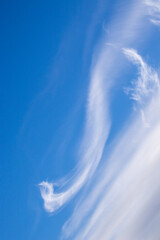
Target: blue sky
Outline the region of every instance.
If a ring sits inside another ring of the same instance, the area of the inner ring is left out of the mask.
[[[160,112],[159,108],[160,98],[160,70],[159,66],[160,60],[160,0],[100,0],[32,1],[1,1],[1,86],[0,90],[1,104],[1,117],[0,204],[0,238],[4,240],[12,239],[41,240],[71,239],[82,240],[133,240],[131,239],[159,240],[160,232],[159,228],[160,216],[159,198],[160,154]]]

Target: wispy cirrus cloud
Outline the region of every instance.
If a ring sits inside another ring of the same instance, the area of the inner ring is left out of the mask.
[[[160,0],[145,0],[144,2],[148,8],[148,12],[151,17],[150,21],[154,24],[160,26]]]
[[[159,88],[159,78],[157,72],[145,63],[141,56],[133,49],[123,49],[124,54],[125,54],[130,61],[134,64],[138,66],[139,74],[139,75],[137,80],[132,82],[132,85],[134,85],[130,88],[126,88],[128,94],[129,92],[130,94],[132,99],[142,104],[143,102],[147,102],[145,101],[152,96],[155,91],[155,90]]]
[[[44,201],[44,205],[45,209],[49,212],[53,212],[64,205],[68,201],[77,193],[87,179],[92,176],[101,158],[106,140],[109,133],[110,123],[110,119],[109,115],[108,106],[109,102],[106,102],[106,95],[108,87],[104,82],[105,78],[104,69],[104,61],[102,61],[102,55],[100,60],[98,60],[96,64],[92,69],[91,74],[91,81],[89,89],[86,114],[86,123],[84,137],[82,141],[82,145],[80,146],[82,154],[81,159],[77,168],[75,172],[72,177],[72,181],[70,183],[67,187],[67,190],[62,191],[59,193],[54,193],[54,186],[56,184],[43,181],[39,184],[41,192],[41,195]]]
[[[144,61],[140,55],[133,49],[123,49],[123,51],[127,58],[134,64],[138,67],[138,73],[139,75],[136,81],[132,81],[132,87],[128,88],[125,88],[126,94],[130,94],[130,98],[136,101],[140,105],[141,109],[140,111],[141,115],[142,121],[145,127],[148,128],[150,125],[146,118],[143,108],[147,103],[149,101],[153,98],[155,93],[160,90],[160,85],[158,73],[145,62]]]
[[[145,128],[141,120],[141,116],[137,112],[129,121],[127,125],[116,140],[109,156],[106,160],[99,174],[99,178],[94,183],[94,187],[85,200],[80,204],[74,217],[79,216],[86,220],[85,227],[77,231],[76,237],[73,239],[93,239],[116,239],[120,240],[127,239],[152,239],[159,240],[159,233],[160,210],[158,202],[159,202],[160,192],[159,190],[160,186],[158,178],[160,173],[160,150],[159,146],[160,138],[160,112],[159,108],[160,100],[160,95],[159,88],[153,88],[152,97],[143,108],[146,117],[150,123],[151,127],[149,128]],[[150,75],[150,66],[147,65],[147,71]],[[86,212],[90,204],[92,205],[91,210]],[[147,75],[146,76],[146,81],[151,78]],[[140,55],[138,55],[140,60],[144,61]],[[83,217],[88,214],[90,214],[88,218]],[[140,74],[137,80],[141,77],[141,72]],[[153,78],[158,75],[153,74]],[[153,73],[157,73],[154,69]],[[133,54],[135,51],[131,50]],[[147,92],[145,88],[144,93]]]
[[[117,59],[116,59],[118,55],[113,52],[110,46],[106,47],[106,43],[100,41],[99,51],[96,50],[95,55],[97,59],[95,62],[95,56],[91,67],[90,82],[86,113],[86,120],[84,136],[80,148],[82,153],[80,157],[79,156],[80,160],[71,178],[73,180],[66,180],[67,184],[63,183],[64,187],[61,188],[61,191],[54,191],[55,186],[57,186],[57,183],[51,183],[44,181],[39,184],[42,197],[44,201],[44,205],[45,209],[49,212],[53,212],[60,208],[74,196],[84,184],[93,174],[102,156],[103,151],[107,138],[109,134],[110,124],[110,116],[109,109],[110,99],[109,94],[111,87],[114,83],[114,79],[113,75],[118,73],[119,69],[121,68],[121,64],[119,64],[119,68],[113,72],[112,69]],[[133,13],[130,16],[129,23],[123,30],[123,34],[119,38],[119,32],[117,32],[117,25],[115,21],[111,24],[114,30],[110,34],[109,40],[115,44],[116,44],[117,40],[119,45],[124,45],[125,42],[129,42],[133,40],[136,34],[138,19],[142,17],[141,14],[142,9],[140,3],[140,10],[133,12],[132,8],[129,10]],[[124,25],[125,21],[120,15],[118,21],[120,21],[120,25]],[[134,30],[131,35],[131,28],[135,29]],[[126,15],[129,16],[129,12],[127,11]],[[135,6],[133,3],[133,7],[135,10]]]
[[[124,153],[121,152],[122,148],[126,148],[128,142],[131,137],[131,132],[130,136],[126,137],[125,143],[119,139],[121,143],[119,147],[117,146],[118,150],[113,151],[113,155],[110,160],[111,168],[108,164],[108,159],[106,160],[107,164],[104,171],[98,182],[93,182],[94,190],[89,193],[77,206],[74,213],[71,217],[66,223],[63,228],[63,237],[69,239],[75,234],[77,237],[77,239],[93,239],[93,234],[92,237],[88,235],[90,227],[96,229],[96,225],[95,216],[92,217],[92,212],[96,211],[99,199],[103,199],[105,190],[107,185],[115,178],[121,168],[127,160],[128,155],[130,155],[133,149],[126,150]],[[156,72],[151,67],[147,65],[140,55],[133,49],[123,49],[124,54],[135,64],[138,66],[139,74],[137,79],[133,85],[133,89],[130,89],[131,97],[138,101],[142,106],[144,108],[145,104],[143,104],[149,96],[153,95],[153,91],[154,92],[158,84],[158,76]],[[111,81],[113,85],[116,84],[114,81],[113,73],[120,74],[123,68],[123,60],[120,65],[119,60],[120,56],[118,51],[112,48],[113,44],[107,44],[107,47],[103,49],[103,55],[107,57],[101,57],[102,62],[106,61],[107,62],[105,71],[104,72]],[[131,40],[129,37],[127,41],[123,35],[127,36],[130,31],[135,28],[137,17],[137,12],[135,12],[135,17],[134,14],[130,14],[132,17],[132,21],[130,23],[130,28],[128,31],[128,24],[124,30],[123,28],[123,33],[119,38],[118,45],[121,46],[125,44],[129,45]],[[142,127],[144,132],[148,125],[145,111],[142,108],[143,114],[143,122],[145,121],[145,129],[143,123]],[[80,232],[80,228],[82,221],[85,222],[86,228],[78,236],[74,233]],[[124,157],[123,161],[119,161],[117,164],[116,158],[120,157]],[[114,42],[114,46],[116,46],[116,38],[114,39],[110,42]],[[124,19],[124,23],[121,18],[121,23],[123,27],[125,20],[125,16]],[[88,226],[85,221],[89,217]],[[112,32],[117,31],[117,28],[114,28]],[[100,207],[102,212],[105,209]],[[96,236],[101,239],[101,235]],[[114,37],[117,34],[113,33]],[[95,223],[92,226],[92,221]],[[129,132],[131,131],[128,126]],[[123,134],[126,136],[126,132]],[[136,20],[134,21],[134,16]],[[136,128],[135,126],[134,132]],[[104,204],[105,206],[105,199]],[[103,220],[103,213],[102,218]],[[143,10],[142,13],[143,16]],[[106,60],[109,59],[109,61]],[[100,221],[100,219],[97,220]]]
[[[153,239],[158,240],[159,232],[157,225],[159,218],[159,209],[152,206],[158,203],[159,195],[159,185],[158,180],[160,164],[159,160],[160,156],[159,144],[160,128],[159,120],[160,116],[159,105],[160,101],[159,92],[159,77],[157,72],[145,62],[135,49],[131,48],[123,48],[123,53],[138,69],[138,77],[127,90],[131,98],[137,102],[140,106],[140,112],[133,112],[124,128],[116,138],[108,155],[103,157],[105,161],[95,177],[96,181],[92,178],[91,188],[90,191],[83,195],[73,214],[63,227],[62,239],[71,239],[74,235],[74,239],[89,239],[93,240],[102,239],[116,239],[120,240],[129,239]],[[110,107],[111,101],[110,96],[112,88],[115,84],[115,75],[119,75],[123,67],[123,62],[119,61],[122,47],[130,45],[136,38],[137,33],[136,28],[146,12],[141,8],[143,4],[139,2],[139,5],[129,8],[126,14],[117,18],[112,25],[112,30],[101,44],[96,52],[90,72],[90,81],[86,111],[86,116],[85,129],[80,148],[79,162],[71,180],[67,180],[63,187],[55,189],[56,183],[48,182],[44,181],[40,183],[41,195],[44,201],[44,207],[49,212],[54,212],[70,200],[81,188],[85,183],[89,182],[102,158],[106,143],[110,130],[111,123],[110,116]],[[150,227],[146,230],[144,226],[146,223]],[[140,10],[134,11],[139,7]],[[157,210],[157,214],[153,213]],[[149,220],[153,216],[152,221]]]

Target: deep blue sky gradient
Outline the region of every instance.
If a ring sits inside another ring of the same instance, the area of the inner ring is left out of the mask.
[[[65,208],[52,216],[45,212],[38,185],[43,180],[55,181],[68,174],[76,165],[79,144],[84,131],[84,124],[91,63],[93,57],[93,51],[97,43],[107,29],[107,25],[116,14],[121,11],[128,1],[105,1],[81,0],[11,1],[2,0],[0,4],[1,54],[0,63],[1,67],[0,76],[1,80],[0,97],[1,114],[0,119],[0,129],[1,133],[0,142],[1,153],[0,166],[0,239],[5,240],[13,239],[18,240],[54,240],[59,239],[61,228],[70,215],[77,198],[73,199]],[[136,76],[136,68],[128,63],[126,71],[120,81],[118,87],[112,92],[111,101],[113,109],[112,116],[112,130],[108,139],[112,140],[119,128],[123,126],[124,120],[132,108],[132,103],[122,89]],[[160,48],[157,39],[158,33],[154,26],[148,40],[139,39],[138,43],[141,47],[141,54],[146,56],[147,62],[156,67],[159,57],[156,50]],[[119,108],[120,103],[125,108]],[[153,46],[149,47],[152,39]],[[115,94],[117,98],[113,101]],[[121,89],[118,88],[121,84]]]

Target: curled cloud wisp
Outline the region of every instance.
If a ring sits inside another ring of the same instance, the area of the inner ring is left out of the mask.
[[[151,95],[152,97],[155,90],[159,88],[159,80],[157,72],[145,63],[140,55],[133,49],[123,49],[123,51],[124,53],[133,64],[137,65],[139,70],[139,75],[137,80],[133,82],[133,86],[131,88],[127,88],[127,92],[131,94],[131,98],[140,103],[146,102],[146,98],[147,100]]]
[[[150,125],[147,119],[146,118],[143,108],[147,103],[148,102],[153,98],[155,93],[160,90],[160,86],[159,79],[157,72],[147,64],[137,52],[133,49],[123,49],[123,51],[127,58],[134,64],[138,67],[139,75],[136,81],[132,82],[132,87],[128,88],[126,88],[126,93],[130,94],[131,98],[140,104],[141,111],[140,109],[141,116],[142,122],[147,129]]]
[[[91,177],[95,170],[101,158],[106,140],[109,133],[110,124],[109,115],[108,111],[107,111],[109,103],[106,103],[106,88],[104,82],[104,67],[102,61],[98,61],[94,69],[91,74],[91,81],[89,91],[87,110],[86,123],[85,132],[81,147],[82,149],[82,154],[79,165],[78,164],[78,169],[75,176],[73,176],[74,180],[67,188],[67,190],[62,191],[59,193],[54,193],[54,183],[50,183],[44,181],[39,184],[42,197],[44,201],[44,205],[45,209],[49,212],[53,212],[64,205],[68,201],[76,194],[86,181],[90,177]]]

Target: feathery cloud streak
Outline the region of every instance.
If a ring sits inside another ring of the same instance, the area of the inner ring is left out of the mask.
[[[104,146],[109,132],[110,124],[108,109],[108,102],[106,102],[106,97],[107,87],[109,88],[109,85],[105,86],[104,81],[104,62],[102,59],[97,61],[96,65],[93,69],[91,75],[91,83],[89,89],[89,93],[87,109],[86,124],[84,137],[82,141],[82,146],[81,146],[83,154],[76,173],[76,176],[74,176],[74,182],[69,185],[67,190],[59,193],[54,193],[54,183],[50,183],[44,181],[39,184],[41,192],[41,195],[44,201],[44,206],[47,211],[53,212],[65,204],[69,200],[73,197],[82,186],[87,179],[87,178],[91,177],[95,170],[101,158]]]
[[[153,24],[160,26],[160,0],[146,0],[144,1],[145,3],[148,7],[149,14],[151,17],[151,19],[150,19]]]
[[[102,239],[100,240],[113,239],[121,240],[128,239],[151,239],[158,240],[160,233],[159,229],[160,215],[159,199],[160,195],[159,174],[160,176],[160,150],[159,146],[160,138],[160,112],[159,108],[160,102],[160,94],[158,73],[144,61],[142,57],[138,54],[136,50],[127,48],[122,50],[129,60],[138,67],[138,79],[133,83],[132,88],[128,89],[131,96],[139,105],[139,112],[133,112],[128,122],[125,126],[119,137],[115,139],[113,147],[109,156],[106,160],[99,172],[99,176],[93,182],[93,189],[81,200],[72,216],[64,226],[64,235],[67,239],[71,239],[73,234],[75,240],[86,239],[93,240]],[[126,45],[126,41],[121,41]],[[130,32],[132,28],[130,24]]]
[[[145,63],[140,55],[133,49],[123,49],[124,54],[128,57],[128,59],[138,66],[139,70],[139,76],[137,80],[138,81],[133,82],[133,88],[126,88],[127,92],[131,94],[131,98],[140,103],[146,102],[147,99],[151,96],[152,96],[156,89],[159,88],[159,80],[157,72],[155,71]]]
[[[115,84],[114,73],[118,75],[122,72],[123,68],[123,61],[119,62],[120,55],[117,50],[118,46],[130,45],[137,37],[137,21],[142,20],[144,12],[141,8],[141,3],[139,7],[143,11],[134,11],[131,7],[130,11],[125,11],[128,13],[122,17],[124,17],[124,19],[121,17],[120,21],[117,17],[117,22],[120,22],[120,25],[116,25],[114,21],[111,37],[111,41],[108,41],[113,43],[110,47],[110,44],[107,44],[107,47],[103,48],[103,54],[101,60],[106,63],[105,75],[109,78],[113,85]],[[80,224],[87,218],[89,213],[92,212],[100,196],[103,198],[103,188],[112,178],[118,171],[118,166],[121,167],[121,165],[117,164],[116,170],[112,167],[113,174],[111,178],[111,172],[104,174],[102,178],[107,179],[105,183],[102,179],[96,183],[93,184],[95,191],[93,191],[88,195],[86,197],[82,202],[78,204],[75,211],[71,217],[66,223],[63,228],[63,235],[62,239],[65,238],[70,239],[73,234],[80,229]],[[131,94],[133,94],[139,99],[143,102],[143,97],[150,95],[150,91],[147,88],[150,84],[154,86],[153,82],[158,80],[153,79],[152,72],[157,79],[157,73],[144,62],[140,55],[138,55],[136,51],[132,49],[122,49],[128,57],[130,57],[139,68],[140,75],[136,83],[135,82],[136,88],[131,90]],[[119,34],[119,29],[123,27],[122,34]],[[87,239],[85,235],[82,237],[80,234],[80,239]],[[142,94],[139,88],[140,87],[145,90]],[[130,36],[130,32],[132,32],[132,39],[125,36]],[[126,23],[126,19],[128,20],[129,26]],[[145,82],[145,76],[147,76],[147,80]],[[120,152],[117,154],[122,155],[122,153]],[[118,43],[116,42],[118,37]],[[113,165],[117,163],[115,161]],[[98,185],[96,189],[95,187],[96,185]],[[113,48],[112,45],[116,47]],[[110,179],[107,178],[110,176]],[[144,114],[144,118],[146,117]],[[130,18],[127,17],[130,16]],[[108,166],[105,167],[108,168]]]
[[[72,178],[73,180],[64,191],[54,193],[54,183],[50,183],[44,181],[39,184],[42,197],[44,201],[44,206],[47,211],[53,212],[62,206],[74,196],[79,190],[82,186],[86,180],[92,176],[101,158],[107,137],[109,133],[110,123],[109,110],[109,97],[107,97],[110,88],[113,83],[113,77],[112,68],[117,60],[115,55],[110,47],[106,48],[106,44],[103,43],[99,48],[99,51],[97,55],[97,61],[93,65],[91,71],[91,81],[89,89],[88,98],[87,110],[86,117],[86,124],[84,136],[81,148],[83,153],[80,159],[79,165],[77,166],[77,170]],[[128,38],[130,35],[130,29],[136,27],[138,19],[141,18],[141,9],[135,13],[131,15],[130,20],[130,28],[128,26],[124,27],[123,33],[127,32],[120,37],[116,31],[117,29],[116,22],[113,23],[113,27],[115,28],[110,37],[111,42],[117,40],[117,37],[119,37],[119,43],[123,45],[123,42],[125,42],[129,39],[130,41],[134,38],[135,32],[132,33],[132,39]],[[121,24],[124,24],[124,20],[120,19]],[[119,70],[114,71],[118,73]],[[121,66],[119,63],[119,69]],[[128,18],[128,12],[127,15]]]
[[[160,100],[160,94],[159,83],[157,86],[152,88],[152,97],[149,102],[146,102],[147,105],[143,106],[143,110],[147,119],[150,123],[151,127],[147,128],[144,127],[139,114],[132,117],[132,121],[129,122],[128,127],[123,130],[120,136],[116,141],[106,165],[103,166],[103,170],[101,170],[99,180],[95,183],[94,188],[87,198],[81,206],[77,214],[81,214],[88,207],[88,202],[101,195],[101,197],[96,206],[94,203],[92,206],[92,213],[90,216],[85,228],[79,233],[75,239],[103,239],[116,239],[120,240],[125,239],[152,239],[159,240],[159,229],[158,224],[160,220],[160,209],[158,204],[160,195],[159,187],[160,188],[158,177],[160,173],[160,150],[159,146],[160,138],[160,112],[159,108]],[[143,65],[144,62],[140,55],[132,49],[125,49],[125,53],[129,53],[132,61],[135,63],[135,59]],[[157,73],[146,64],[146,77],[146,81],[150,81],[150,78],[157,82]],[[141,71],[138,76],[137,83],[141,77]],[[146,92],[146,88],[144,88],[144,97]],[[142,93],[140,92],[140,96],[142,100]],[[146,83],[146,86],[151,87]]]
[[[139,54],[133,49],[123,48],[124,54],[138,67],[139,75],[132,88],[128,89],[132,99],[140,103],[141,115],[137,115],[134,113],[131,120],[122,132],[120,136],[116,141],[106,164],[100,174],[99,179],[94,185],[92,191],[88,193],[86,199],[80,204],[78,209],[64,227],[66,237],[70,237],[84,219],[88,217],[85,209],[90,210],[89,219],[86,221],[85,228],[78,231],[76,239],[104,239],[123,239],[151,239],[158,231],[158,227],[154,232],[150,231],[145,231],[144,226],[146,222],[150,227],[158,222],[158,217],[152,213],[156,210],[151,207],[158,200],[154,196],[159,196],[159,187],[157,179],[159,174],[159,156],[160,154],[158,145],[160,133],[159,119],[160,114],[157,110],[160,102],[159,95],[159,80],[157,72],[147,64]],[[74,181],[69,184],[66,190],[54,193],[54,183],[42,182],[40,185],[41,194],[44,201],[44,206],[47,211],[52,212],[62,206],[74,196],[84,184],[93,174],[101,158],[110,127],[109,108],[109,96],[111,88],[114,83],[114,72],[118,73],[121,67],[117,59],[119,56],[115,49],[111,50],[112,46],[105,47],[102,43],[96,63],[93,66],[91,72],[91,80],[87,107],[85,132],[81,147],[82,149],[82,155],[74,177]],[[113,31],[109,40],[113,46],[127,46],[131,44],[133,40],[137,23],[144,13],[140,11],[138,13],[133,11],[132,14],[129,13],[130,18],[126,17],[120,21],[119,29],[123,26],[122,34],[116,33],[117,28],[113,28]],[[152,224],[149,218],[153,215],[155,216]],[[149,214],[144,214],[149,207]],[[149,122],[150,128],[146,128]],[[152,142],[156,142],[155,146]],[[128,26],[126,23],[127,18]]]

